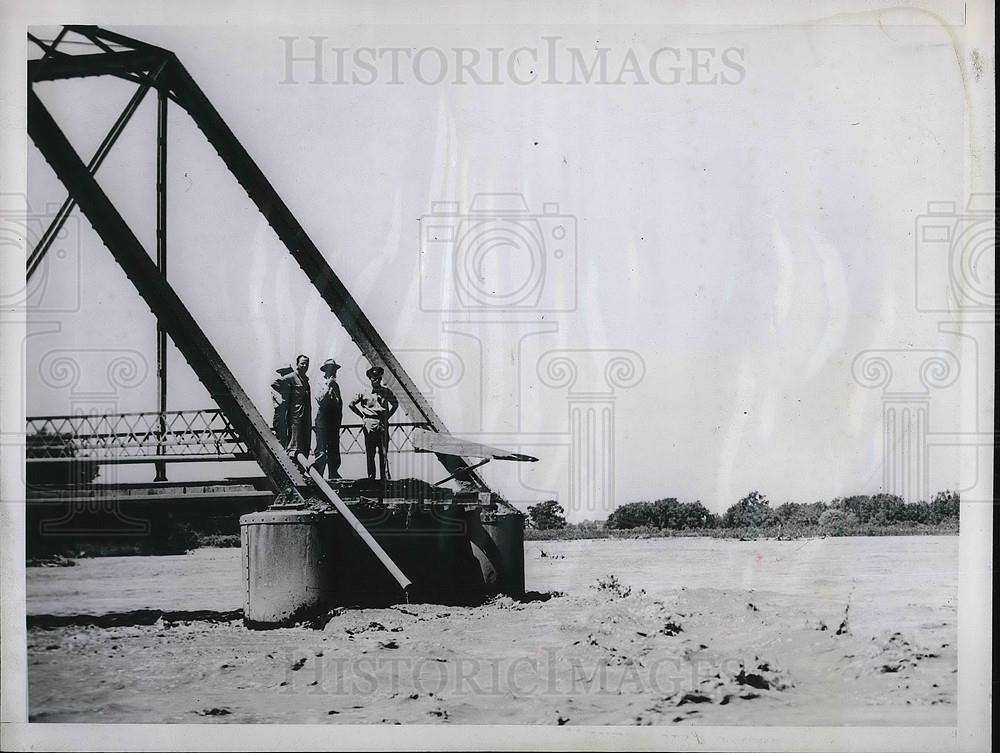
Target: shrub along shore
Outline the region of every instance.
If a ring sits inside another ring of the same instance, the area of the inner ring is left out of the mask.
[[[578,525],[570,524],[560,529],[538,529],[527,527],[524,537],[526,541],[575,540],[594,539],[636,539],[682,537],[704,537],[741,540],[773,539],[780,540],[789,540],[835,536],[909,536],[932,535],[956,535],[960,532],[957,519],[937,524],[887,525],[859,524],[850,528],[832,532],[817,525],[807,526],[710,528],[666,529],[645,526],[628,529],[610,529],[602,525]]]
[[[525,533],[525,540],[561,540],[607,538],[649,538],[683,536],[701,536],[749,540],[754,539],[793,539],[838,536],[956,535],[959,529],[960,495],[952,491],[939,492],[931,501],[907,503],[898,496],[886,494],[841,497],[828,502],[800,503],[788,502],[773,508],[765,495],[753,490],[720,515],[711,512],[699,502],[681,502],[674,498],[628,503],[617,508],[603,521],[566,522],[563,507],[550,500],[528,508],[530,524]]]

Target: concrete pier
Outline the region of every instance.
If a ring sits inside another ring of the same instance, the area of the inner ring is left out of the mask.
[[[329,526],[323,513],[301,510],[270,509],[240,518],[242,564],[245,577],[244,622],[248,627],[267,627],[291,624],[322,612],[332,603],[333,580],[337,574],[332,562],[334,549]]]
[[[429,503],[400,500],[354,500],[349,507],[412,583],[406,594],[340,514],[334,510],[319,512],[276,508],[245,516],[240,521],[246,589],[245,621],[250,628],[275,627],[303,621],[338,606],[385,606],[409,601],[458,605],[479,604],[498,592],[518,597],[524,593],[523,516],[485,511],[478,505],[441,501]]]

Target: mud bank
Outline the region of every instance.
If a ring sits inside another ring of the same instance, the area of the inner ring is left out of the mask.
[[[333,613],[321,628],[291,628],[261,633],[245,631],[238,617],[228,622],[161,619],[151,625],[35,627],[29,631],[29,683],[32,721],[181,722],[205,720],[243,722],[638,724],[950,724],[954,722],[957,660],[954,646],[930,626],[920,635],[858,635],[834,625],[836,615],[818,615],[796,607],[781,596],[756,592],[696,590],[666,601],[641,593],[624,597],[602,592],[523,604],[505,597],[475,608],[405,605],[384,609],[344,610]]]
[[[956,716],[956,543],[938,538],[913,548],[913,539],[840,544],[791,542],[689,542],[680,550],[671,542],[546,542],[545,557],[527,545],[528,584],[566,595],[527,603],[501,598],[481,606],[398,605],[383,609],[338,609],[312,626],[261,632],[247,631],[225,598],[215,598],[210,620],[184,610],[184,583],[200,583],[198,607],[210,597],[210,584],[222,593],[231,588],[223,551],[184,558],[127,558],[130,567],[112,578],[113,563],[100,563],[105,578],[87,580],[88,564],[29,572],[29,603],[36,615],[28,633],[29,707],[33,721],[621,724],[952,725]],[[122,607],[171,610],[161,615],[145,612],[137,622],[107,616],[88,624],[72,614],[101,603],[95,589],[110,589]],[[177,573],[141,595],[135,587],[165,569]],[[113,587],[131,582],[131,599]],[[205,569],[200,580],[189,570]]]

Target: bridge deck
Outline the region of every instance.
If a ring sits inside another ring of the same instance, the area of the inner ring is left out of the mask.
[[[114,484],[96,483],[71,486],[47,485],[29,486],[27,490],[28,501],[35,504],[56,503],[131,503],[180,504],[206,502],[220,504],[231,503],[238,507],[262,509],[273,502],[275,495],[268,487],[266,477],[240,477],[206,481],[151,482],[118,483]],[[334,481],[339,495],[349,503],[376,500],[385,505],[415,504],[454,504],[477,506],[484,502],[477,493],[456,493],[444,487],[435,487],[419,479],[401,479],[385,482],[366,479]]]

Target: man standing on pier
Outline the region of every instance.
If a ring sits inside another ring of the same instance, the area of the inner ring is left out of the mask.
[[[339,386],[336,380],[336,374],[340,367],[333,358],[325,360],[320,369],[324,375],[324,381],[317,399],[317,410],[314,423],[316,436],[316,456],[314,465],[321,476],[328,467],[330,481],[341,478],[339,471],[341,463],[339,434],[342,422],[343,402]]]
[[[305,355],[299,355],[296,359],[295,369],[292,373],[279,377],[272,382],[271,387],[280,397],[285,407],[285,424],[288,434],[285,448],[289,455],[294,458],[298,452],[308,457],[311,447],[311,390],[307,373],[310,359]]]
[[[287,445],[289,437],[287,420],[288,414],[287,396],[280,393],[274,389],[274,385],[272,383],[272,400],[273,416],[271,429],[274,433],[283,447]],[[284,366],[276,369],[276,373],[281,377],[285,377],[293,373],[294,369],[292,366]]]
[[[379,455],[380,478],[387,481],[390,477],[388,461],[389,420],[398,408],[398,400],[390,389],[381,383],[385,370],[379,366],[373,366],[366,371],[366,375],[371,381],[371,390],[358,394],[348,407],[362,419],[366,450],[368,477],[373,480],[376,476],[375,465],[375,454]]]

